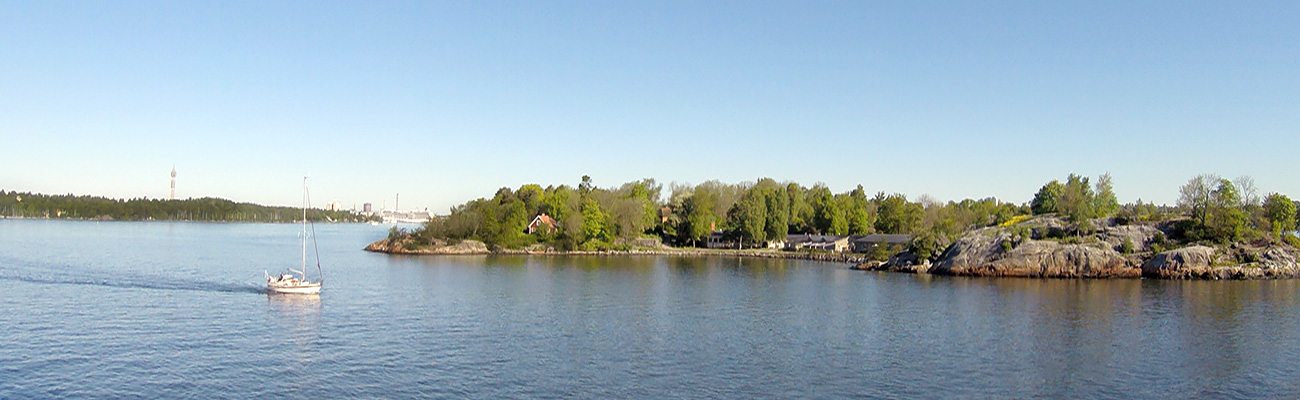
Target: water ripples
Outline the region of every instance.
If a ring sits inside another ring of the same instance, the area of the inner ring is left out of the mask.
[[[0,279],[39,284],[62,285],[84,285],[134,289],[141,289],[220,292],[229,293],[253,293],[258,294],[267,293],[264,286],[250,283],[232,282],[218,282],[163,276],[146,276],[129,274],[118,272],[101,272],[97,273],[88,271],[51,273],[32,270],[15,270],[6,266],[0,266]]]
[[[264,266],[296,263],[296,248],[259,240],[286,229],[276,225],[95,224],[29,221],[0,226],[0,353],[0,398],[100,397],[621,398],[983,398],[1286,398],[1299,396],[1300,303],[1297,282],[1190,282],[966,279],[848,271],[834,264],[791,261],[646,257],[390,257],[357,251],[383,229],[328,227],[320,238],[329,281],[321,296],[259,296]],[[169,243],[161,247],[131,235]],[[14,229],[32,223],[41,229]]]

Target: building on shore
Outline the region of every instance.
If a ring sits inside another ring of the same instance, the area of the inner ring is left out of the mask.
[[[706,238],[706,247],[712,249],[718,249],[737,248],[737,243],[726,236],[724,232],[719,230],[715,230]]]
[[[540,213],[531,221],[527,227],[527,233],[531,235],[538,231],[540,229],[544,227],[548,233],[554,233],[556,229],[555,226],[556,222],[553,218],[544,213]]]
[[[851,250],[856,253],[866,253],[874,251],[878,246],[885,246],[896,249],[905,249],[910,243],[912,239],[912,235],[902,234],[873,234],[869,235],[855,235],[850,237],[850,242]]]
[[[834,252],[845,252],[849,250],[849,236],[843,235],[798,234],[787,236],[784,242],[784,249],[789,250],[813,249],[824,250]]]

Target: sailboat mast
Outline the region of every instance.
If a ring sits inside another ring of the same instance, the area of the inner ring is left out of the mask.
[[[300,270],[299,270],[303,277],[305,283],[307,279],[305,275],[306,251],[306,239],[307,231],[306,227],[307,217],[306,213],[307,191],[307,177],[304,177],[303,189],[304,188],[303,194],[302,217],[302,256]]]

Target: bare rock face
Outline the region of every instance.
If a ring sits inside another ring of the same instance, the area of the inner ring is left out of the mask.
[[[413,246],[414,240],[405,235],[392,239],[385,238],[372,243],[365,247],[365,251],[379,252],[393,254],[413,254],[448,255],[489,254],[490,252],[484,243],[476,240],[464,240],[454,245],[449,245],[441,241],[436,241],[428,246]]]
[[[949,247],[929,271],[933,274],[981,276],[1045,277],[1064,278],[1140,277],[1141,273],[1136,260],[1123,256],[1104,242],[1085,244],[1067,244],[1054,241],[1022,239],[1017,245],[1010,234],[994,228],[984,228],[966,235]]]
[[[1269,248],[1259,252],[1255,262],[1236,263],[1229,257],[1217,256],[1215,249],[1205,246],[1192,246],[1185,248],[1171,250],[1157,255],[1143,265],[1143,275],[1148,277],[1172,279],[1247,279],[1300,277],[1300,269],[1297,265],[1295,255],[1286,249],[1277,247]]]
[[[482,242],[475,240],[464,240],[456,244],[436,249],[434,254],[485,254],[489,253],[487,246]]]
[[[1282,271],[1300,269],[1297,263],[1295,255],[1285,250],[1275,247],[1265,251],[1259,256],[1260,260],[1261,268]]]
[[[1121,226],[1108,226],[1101,228],[1098,236],[1114,249],[1119,249],[1126,239],[1133,245],[1135,251],[1149,251],[1154,238],[1158,234],[1163,234],[1157,227],[1149,225],[1123,225]]]
[[[1190,278],[1208,271],[1214,263],[1215,252],[1213,248],[1205,246],[1193,246],[1167,251],[1156,255],[1142,265],[1142,276],[1162,278]]]

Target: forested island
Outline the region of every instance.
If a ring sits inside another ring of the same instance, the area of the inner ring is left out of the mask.
[[[768,179],[732,184],[710,181],[695,185],[671,185],[665,198],[664,187],[650,178],[601,189],[585,175],[577,187],[528,184],[517,189],[501,188],[490,198],[481,198],[453,207],[449,215],[430,220],[411,233],[392,229],[389,236],[366,247],[371,251],[418,254],[526,253],[534,254],[701,253],[693,249],[723,246],[748,255],[779,254],[824,258],[827,254],[855,251],[858,247],[809,245],[810,238],[824,244],[847,237],[882,241],[851,260],[867,260],[857,268],[938,274],[1057,277],[1243,278],[1300,276],[1296,263],[1300,238],[1295,237],[1297,203],[1279,192],[1262,195],[1248,176],[1230,180],[1211,174],[1195,176],[1181,187],[1176,206],[1137,202],[1123,204],[1117,202],[1109,174],[1092,179],[1072,174],[1063,181],[1053,180],[1043,185],[1028,204],[1013,204],[990,198],[941,202],[927,196],[909,200],[904,194],[867,193],[861,185],[838,195],[819,183],[811,187]],[[905,242],[884,242],[901,236]]]
[[[113,199],[95,196],[55,195],[0,190],[0,217],[27,218],[144,221],[149,220],[222,222],[292,222],[301,220],[302,209],[294,207],[267,206],[249,203],[239,203],[224,199],[207,197],[194,199],[172,200],[139,198],[131,199]],[[335,222],[353,222],[380,221],[378,216],[365,216],[348,211],[334,211],[312,208],[307,210],[307,218],[312,221]]]

